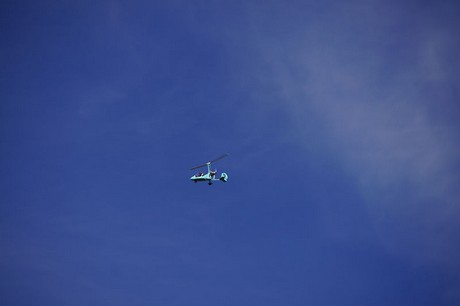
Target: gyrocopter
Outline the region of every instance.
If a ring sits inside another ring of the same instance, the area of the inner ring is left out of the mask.
[[[217,170],[216,168],[213,172],[211,169],[211,163],[215,162],[227,156],[228,156],[228,154],[224,154],[224,155],[198,166],[191,168],[191,170],[198,169],[203,167],[207,167],[207,173],[199,172],[191,177],[190,179],[196,183],[199,182],[208,182],[208,185],[212,185],[214,180],[215,181],[219,181],[226,182],[228,181],[228,176],[226,173],[222,172],[219,179],[216,178]]]

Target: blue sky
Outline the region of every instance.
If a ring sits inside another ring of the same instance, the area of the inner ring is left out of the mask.
[[[460,201],[459,102],[460,6],[453,1],[352,1],[113,1],[3,1],[0,7],[1,36],[0,119],[0,304],[5,305],[456,305],[460,304]],[[191,184],[191,167],[227,152],[231,154],[214,165],[230,175],[229,183]]]

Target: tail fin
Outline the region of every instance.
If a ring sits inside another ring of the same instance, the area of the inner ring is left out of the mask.
[[[228,175],[226,173],[222,173],[220,177],[220,180],[223,182],[227,182],[228,180]]]

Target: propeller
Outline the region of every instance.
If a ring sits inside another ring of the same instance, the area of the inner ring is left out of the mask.
[[[192,170],[200,168],[206,166],[211,163],[219,160],[224,158],[225,157],[229,155],[227,154],[226,154],[219,156],[219,157],[212,160],[208,162],[198,166],[196,166],[190,169]]]

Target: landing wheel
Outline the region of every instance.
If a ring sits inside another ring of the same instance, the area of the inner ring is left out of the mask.
[[[208,182],[208,185],[212,185],[213,183],[212,182]]]

